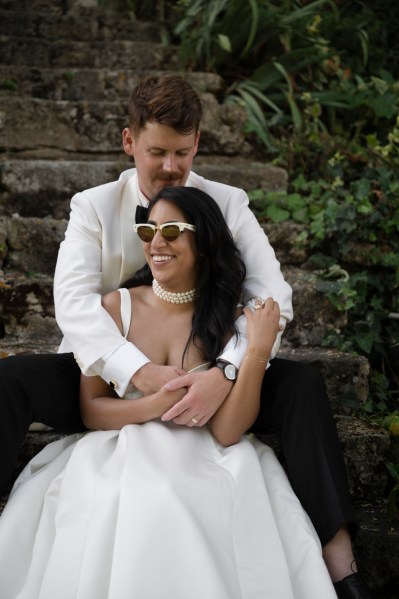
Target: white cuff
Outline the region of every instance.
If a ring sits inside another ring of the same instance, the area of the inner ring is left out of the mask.
[[[238,330],[238,339],[236,335],[232,336],[224,348],[222,354],[218,357],[221,359],[229,362],[235,365],[239,369],[247,348],[246,327],[246,319],[245,315],[241,315],[236,321],[235,323]]]
[[[104,367],[101,375],[104,380],[111,385],[119,396],[123,397],[125,393],[132,376],[143,366],[151,361],[131,343],[129,342],[124,344],[112,352],[109,352],[104,358]]]

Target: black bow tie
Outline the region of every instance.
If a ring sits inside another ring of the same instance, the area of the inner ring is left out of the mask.
[[[136,210],[135,216],[135,220],[136,224],[145,223],[147,222],[148,208],[144,207],[140,205],[137,205]]]

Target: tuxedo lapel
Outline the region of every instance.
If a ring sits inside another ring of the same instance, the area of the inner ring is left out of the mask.
[[[137,181],[137,175],[135,174],[129,178],[124,188],[122,196],[120,214],[121,253],[120,283],[133,275],[145,262],[142,244],[137,234],[134,233],[133,228],[135,220],[136,207],[141,205]]]

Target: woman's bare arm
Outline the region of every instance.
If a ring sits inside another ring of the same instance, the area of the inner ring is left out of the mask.
[[[158,418],[169,409],[185,395],[187,389],[182,389],[175,391],[168,391],[162,388],[151,394],[131,400],[119,398],[111,386],[98,376],[89,376],[81,375],[80,388],[80,406],[83,422],[88,429],[95,430],[118,430],[128,424],[141,423]],[[122,332],[122,323],[120,315],[121,300],[119,291],[108,293],[102,300],[103,307],[108,311]],[[179,376],[181,369],[163,366],[159,368],[168,369],[166,380]]]
[[[184,396],[187,390],[168,391],[161,389],[153,394],[133,399],[120,399],[110,386],[98,376],[90,377],[81,375],[80,390],[80,406],[83,422],[88,429],[95,430],[119,430],[127,424],[141,423],[158,418]]]
[[[260,393],[267,363],[279,329],[279,322],[280,312],[278,304],[268,297],[263,309],[252,312],[248,307],[244,310],[247,320],[247,331],[248,345],[246,355],[241,365],[237,379],[228,396],[217,412],[209,422],[209,428],[216,439],[224,446],[228,446],[238,442],[240,438],[251,426],[257,417],[260,406]]]

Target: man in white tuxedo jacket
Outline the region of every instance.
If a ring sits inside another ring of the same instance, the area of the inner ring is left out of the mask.
[[[149,200],[140,188],[140,176],[135,168],[122,172],[118,181],[87,190],[78,194],[72,199],[70,221],[59,252],[55,276],[54,291],[57,321],[65,334],[59,352],[73,352],[83,373],[95,372],[108,382],[112,382],[119,395],[123,396],[128,383],[135,373],[149,361],[142,353],[123,337],[106,311],[101,308],[101,296],[118,287],[145,263],[141,240],[133,232],[137,206],[146,206]],[[193,172],[187,171],[186,185],[196,187],[206,192],[217,201],[239,248],[247,267],[247,276],[243,294],[243,302],[247,303],[251,298],[272,296],[280,305],[282,328],[292,317],[291,288],[284,280],[278,262],[266,236],[248,206],[248,198],[243,190],[204,179]],[[223,358],[239,367],[245,347],[245,339],[237,348],[231,343],[223,354]],[[207,378],[208,373],[201,373],[198,378]],[[185,156],[184,160],[187,164],[192,162]],[[274,350],[274,355],[279,347],[276,343]]]
[[[273,349],[273,357],[277,353],[283,328],[292,317],[291,289],[284,279],[278,262],[266,236],[248,206],[248,197],[243,190],[204,179],[191,170],[200,137],[199,128],[202,110],[198,96],[183,78],[172,75],[147,78],[133,90],[129,102],[129,126],[123,130],[123,150],[134,159],[136,168],[123,172],[118,180],[77,194],[72,199],[70,221],[59,252],[54,283],[56,317],[64,337],[57,355],[14,356],[0,361],[0,452],[5,457],[0,466],[0,486],[4,486],[9,478],[25,434],[32,420],[42,422],[59,430],[82,430],[78,401],[80,372],[101,375],[121,397],[130,381],[146,395],[167,384],[171,390],[186,386],[187,394],[162,417],[181,425],[192,425],[190,414],[194,413],[201,425],[205,424],[221,405],[234,383],[234,368],[227,371],[226,366],[239,368],[245,349],[245,331],[240,331],[240,343],[229,342],[214,369],[177,376],[174,367],[151,364],[142,352],[125,339],[101,304],[101,296],[119,286],[145,263],[141,243],[133,229],[137,208],[145,209],[149,199],[167,185],[186,185],[200,188],[214,198],[219,205],[246,264],[247,274],[242,296],[243,304],[255,299],[271,297],[280,304],[281,332]],[[366,599],[366,590],[360,589],[358,575],[353,573],[354,563],[349,531],[355,524],[338,438],[324,386],[318,375],[310,367],[296,362],[273,358],[265,373],[260,414],[252,430],[261,433],[273,428],[280,436],[282,449],[293,488],[307,511],[320,537],[324,557],[339,596]]]

